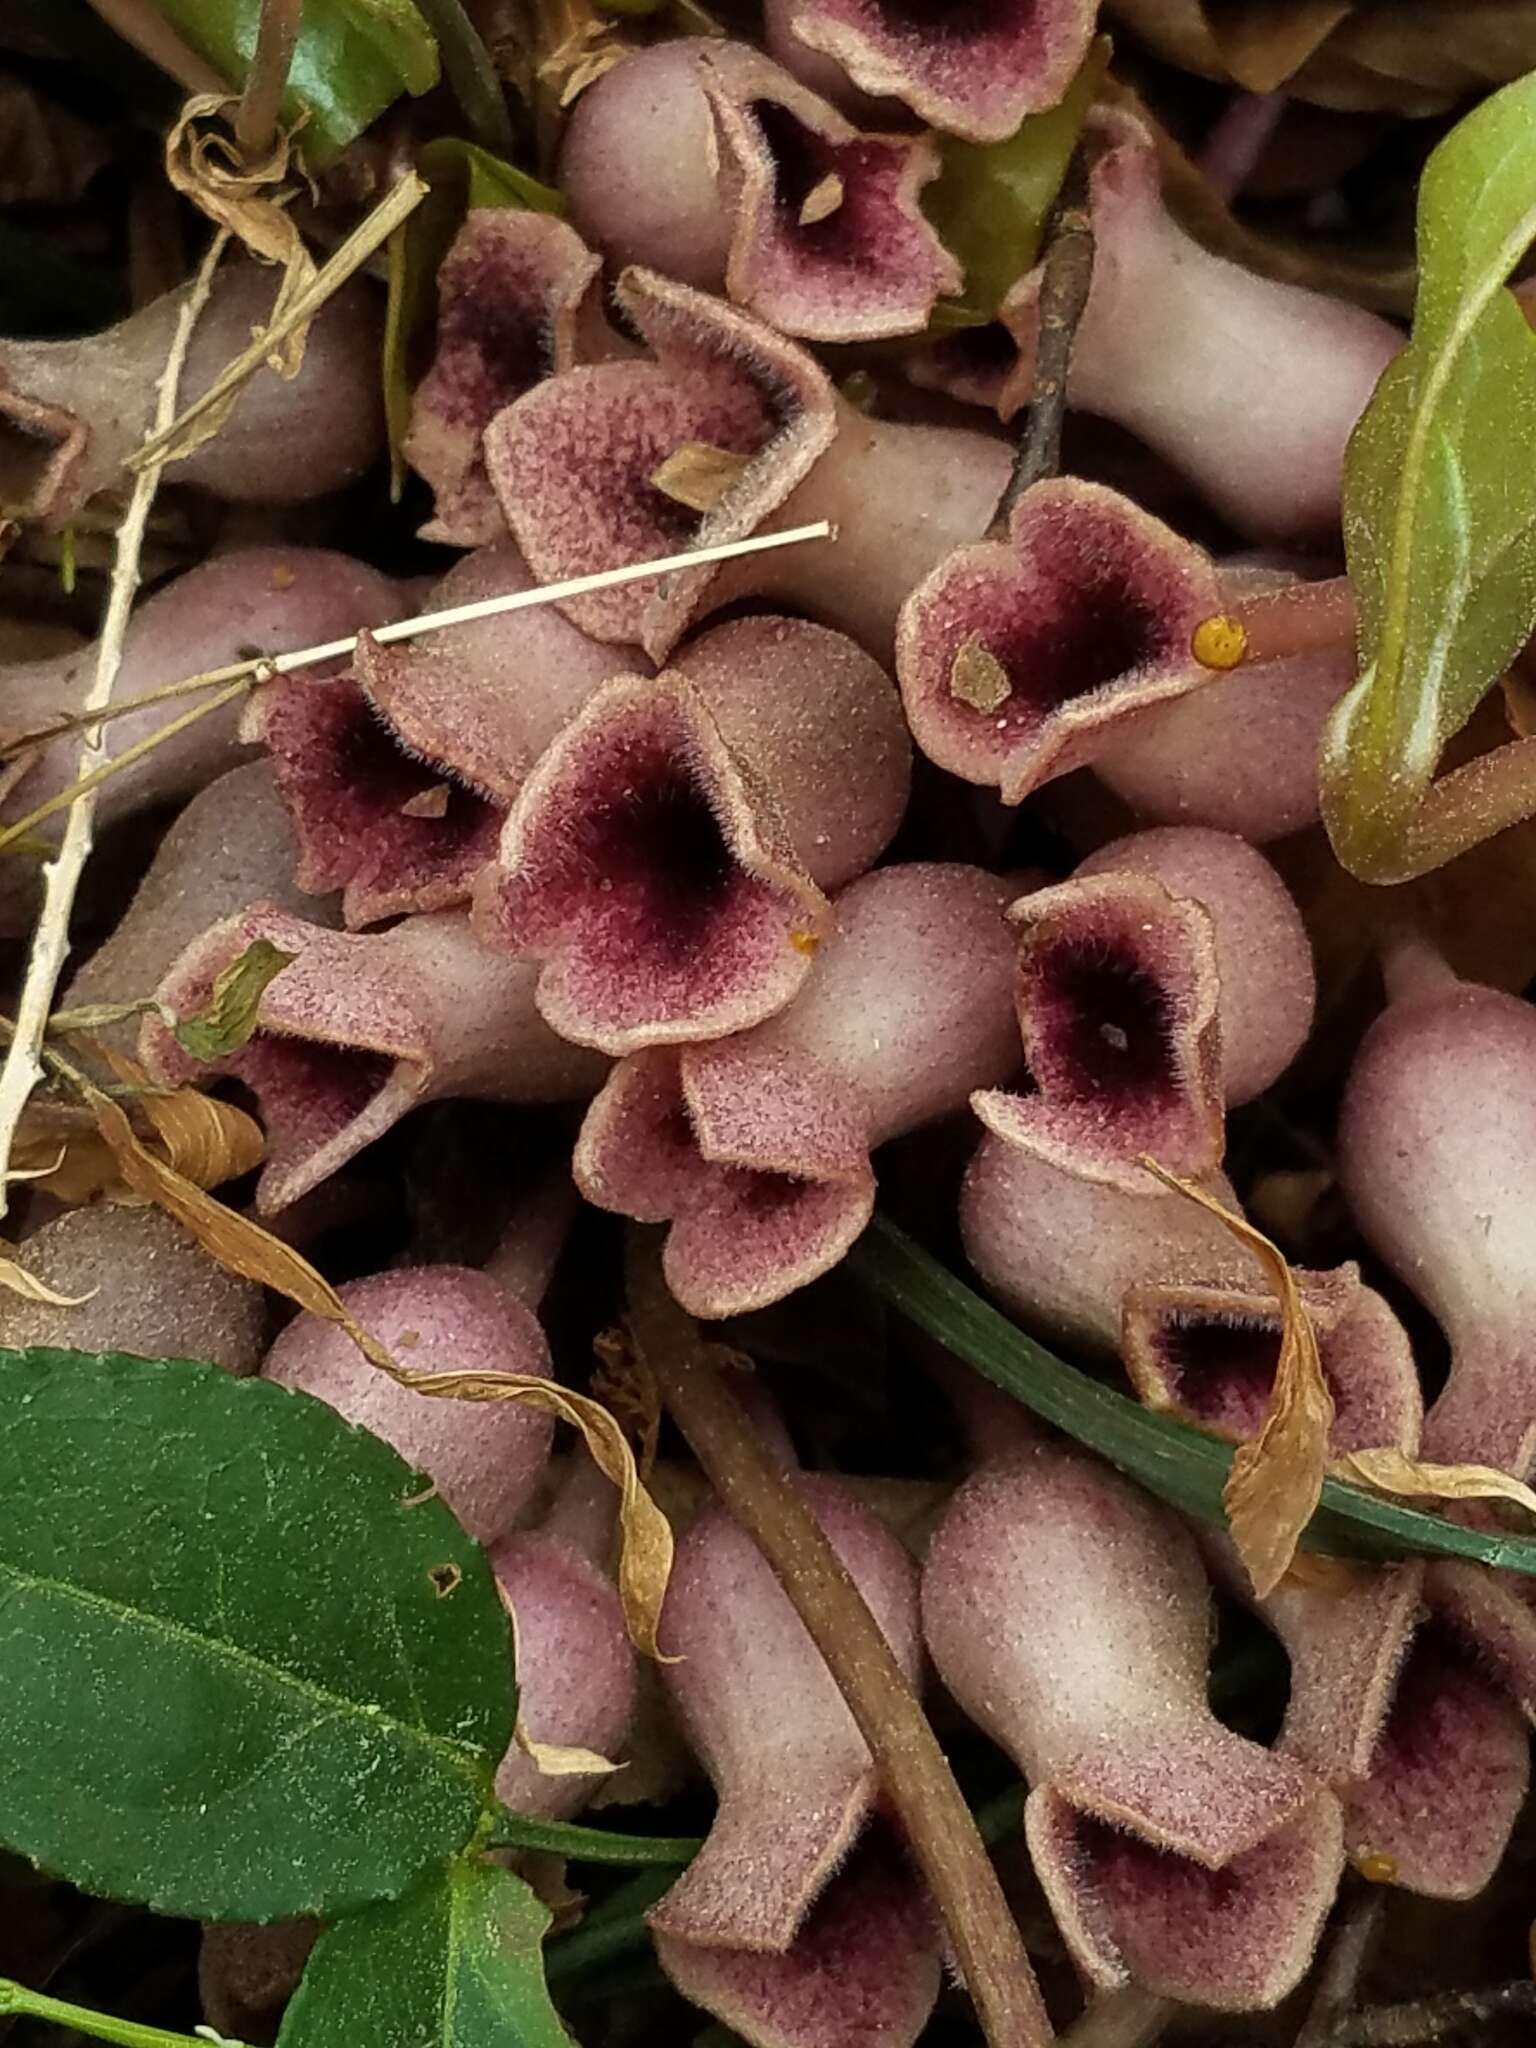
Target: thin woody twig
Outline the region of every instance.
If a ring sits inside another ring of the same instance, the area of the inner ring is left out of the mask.
[[[1031,485],[1057,473],[1072,349],[1091,286],[1095,249],[1089,198],[1088,163],[1081,143],[1068,163],[1047,233],[1039,298],[1039,313],[1031,399],[1013,470],[991,525],[994,535],[1005,532],[1014,507]]]
[[[1053,2037],[1026,1951],[977,1829],[929,1725],[874,1617],[815,1518],[758,1437],[696,1327],[666,1289],[654,1235],[635,1231],[629,1243],[627,1290],[632,1332],[666,1404],[721,1500],[756,1542],[821,1652],[873,1756],[883,1785],[932,1894],[990,2048],[1043,2048]]]
[[[275,140],[279,111],[300,29],[303,0],[263,0],[256,45],[234,123],[236,141],[242,157],[253,164],[267,157]]]
[[[57,856],[44,866],[44,899],[17,1010],[16,1027],[0,1071],[0,1217],[7,1213],[7,1185],[11,1151],[25,1105],[44,1073],[42,1051],[49,1013],[69,947],[69,923],[78,883],[93,843],[94,790],[89,788],[73,799]],[[137,474],[118,535],[110,595],[85,712],[99,711],[108,705],[121,662],[131,607],[138,588],[140,553],[162,466],[152,461]],[[215,270],[230,237],[222,231],[213,240],[181,308],[159,386],[155,422],[158,429],[174,415],[179,382],[196,325],[210,294]],[[98,766],[105,750],[100,729],[88,727],[79,760],[86,777]]]

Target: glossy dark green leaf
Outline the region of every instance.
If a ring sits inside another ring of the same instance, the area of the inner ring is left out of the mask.
[[[1034,264],[1053,204],[1108,61],[1108,41],[1099,40],[1058,107],[1026,118],[1012,136],[1000,143],[980,145],[949,136],[939,137],[944,170],[921,196],[924,211],[965,272],[965,287],[959,298],[941,301],[930,325],[937,331],[992,321],[1009,290]]]
[[[542,1945],[550,1915],[524,1882],[500,1867],[461,1859],[400,1900],[349,1917],[322,1934],[284,2018],[277,2048],[482,2048],[572,2048],[545,1986]]]
[[[412,390],[430,353],[435,316],[437,271],[467,211],[474,208],[519,208],[561,214],[565,206],[560,192],[474,144],[458,138],[440,138],[419,151],[416,165],[430,192],[392,242],[382,365],[384,398],[397,494],[402,474],[399,449],[409,423]]]
[[[1183,1512],[1223,1524],[1222,1493],[1233,1456],[1232,1446],[1140,1404],[1053,1356],[887,1220],[878,1217],[848,1257],[851,1269],[874,1291],[949,1350],[1025,1406]],[[1320,1507],[1302,1538],[1305,1548],[1378,1560],[1420,1554],[1467,1558],[1536,1576],[1536,1539],[1507,1537],[1469,1529],[1368,1494],[1350,1484],[1327,1480]]]
[[[420,94],[438,83],[439,61],[436,42],[413,0],[304,0],[300,33],[290,70],[283,111],[290,121],[309,109],[300,144],[308,161],[318,164],[331,159],[404,93]],[[236,88],[243,85],[259,28],[262,0],[155,0],[191,45]]]
[[[1536,236],[1536,73],[1484,100],[1434,151],[1422,176],[1418,221],[1419,287],[1412,342],[1389,367],[1351,440],[1346,463],[1343,508],[1347,559],[1358,608],[1363,672],[1330,721],[1321,759],[1325,818],[1342,862],[1370,880],[1397,880],[1435,862],[1412,853],[1413,824],[1447,739],[1462,729],[1536,622],[1536,338],[1504,284]]]
[[[510,1738],[514,1705],[510,1633],[483,1554],[394,1452],[314,1399],[198,1364],[52,1351],[0,1351],[0,1839],[90,1891],[200,1917],[259,1920],[301,1912],[328,1914],[396,1894],[467,1843],[489,1807],[494,1770]]]

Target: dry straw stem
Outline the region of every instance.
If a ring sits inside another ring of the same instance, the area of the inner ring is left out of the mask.
[[[21,737],[0,752],[0,762],[109,717],[223,684],[217,695],[150,734],[0,832],[0,853],[23,839],[38,824],[67,807],[82,793],[125,769],[181,731],[263,681],[354,652],[360,636],[354,635],[273,657],[262,656],[184,679],[109,708],[104,717],[92,720],[84,714]],[[412,638],[499,613],[535,607],[684,569],[815,540],[836,539],[836,528],[824,520],[801,527],[598,572],[391,623],[373,630],[369,636],[379,645]]]
[[[306,326],[327,299],[373,255],[425,197],[429,187],[412,171],[397,181],[311,280],[182,414],[156,428],[127,464],[131,471],[181,458],[202,444],[214,432],[239,388],[269,359],[281,359],[282,345]]]
[[[763,1444],[719,1371],[715,1351],[672,1298],[662,1275],[655,1233],[636,1231],[631,1234],[626,1276],[631,1331],[637,1348],[655,1375],[663,1399],[725,1507],[756,1542],[822,1655],[875,1759],[880,1778],[932,1893],[990,2048],[1041,2048],[1054,2039],[1016,1923],[938,1742],[874,1617],[799,1492]]]
[[[1328,1466],[1328,1442],[1336,1411],[1322,1369],[1316,1335],[1287,1261],[1272,1241],[1193,1182],[1170,1173],[1144,1154],[1138,1163],[1165,1185],[1207,1210],[1261,1261],[1279,1303],[1282,1325],[1281,1344],[1269,1406],[1257,1436],[1237,1449],[1223,1495],[1231,1537],[1259,1598],[1269,1595],[1290,1569],[1301,1535],[1317,1507]]]
[[[0,1217],[6,1213],[11,1148],[24,1107],[42,1076],[40,1053],[54,996],[68,950],[69,921],[79,880],[93,843],[94,796],[88,789],[72,802],[58,854],[44,866],[44,900],[19,1001],[15,1031],[0,1071]],[[108,706],[120,665],[131,608],[138,586],[141,548],[162,465],[153,460],[137,472],[118,534],[109,600],[92,683],[84,708],[88,714]],[[196,323],[206,303],[228,235],[216,234],[181,308],[159,387],[155,419],[157,429],[173,418],[179,382]],[[86,776],[99,765],[104,751],[100,730],[88,727],[79,760]]]

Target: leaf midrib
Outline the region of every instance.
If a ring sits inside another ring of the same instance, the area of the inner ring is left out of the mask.
[[[381,1706],[366,1706],[315,1681],[270,1662],[221,1637],[200,1632],[181,1621],[71,1583],[31,1572],[0,1558],[0,1581],[8,1581],[20,1590],[47,1594],[134,1625],[173,1644],[195,1647],[227,1665],[259,1677],[278,1690],[286,1690],[306,1702],[365,1724],[367,1728],[394,1734],[437,1755],[472,1784],[479,1782],[488,1761],[488,1752],[475,1743],[443,1735],[405,1721]]]

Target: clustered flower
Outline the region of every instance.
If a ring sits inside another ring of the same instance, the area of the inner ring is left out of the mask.
[[[1122,105],[1095,110],[1084,137],[1097,262],[1070,369],[1071,404],[1120,423],[1193,489],[1233,539],[1220,558],[1105,481],[1060,475],[1004,503],[1040,334],[1042,271],[1017,279],[986,365],[927,324],[964,278],[922,208],[948,138],[993,142],[1059,99],[1083,60],[1096,9],[1080,0],[918,6],[903,0],[768,0],[765,49],[695,37],[640,48],[576,99],[559,152],[567,215],[471,210],[439,269],[436,355],[417,385],[403,452],[433,496],[424,538],[460,551],[425,590],[318,547],[231,545],[146,600],[132,623],[119,695],[229,660],[361,633],[352,659],[268,682],[107,784],[99,817],[184,805],[114,935],[75,975],[71,1002],[156,999],[147,1017],[106,1027],[160,1085],[242,1083],[267,1133],[256,1210],[281,1228],[412,1110],[447,1099],[563,1107],[570,1170],[547,1215],[588,1205],[665,1229],[664,1273],[679,1303],[706,1322],[767,1308],[831,1271],[870,1221],[891,1141],[943,1121],[972,1133],[957,1229],[979,1281],[1021,1322],[1117,1364],[1141,1401],[1236,1442],[1256,1435],[1283,1341],[1273,1285],[1221,1221],[1148,1173],[1147,1156],[1238,1209],[1226,1171],[1228,1113],[1269,1091],[1310,1039],[1316,993],[1308,930],[1266,846],[1317,821],[1318,734],[1355,672],[1348,647],[1324,647],[1217,680],[1191,648],[1201,622],[1329,568],[1346,436],[1402,337],[1386,321],[1211,255],[1167,213],[1148,130]],[[916,1685],[926,1653],[957,1705],[1024,1773],[1033,1869],[1082,1978],[1238,2013],[1274,2006],[1307,1970],[1347,1859],[1434,1898],[1469,1898],[1493,1873],[1525,1793],[1536,1690],[1536,1606],[1477,1566],[1413,1561],[1285,1582],[1254,1605],[1291,1660],[1290,1707],[1272,1748],[1225,1728],[1206,1703],[1214,1592],[1253,1599],[1233,1546],[1016,1416],[985,1431],[920,1563],[840,1479],[800,1470],[779,1423],[760,1423]],[[664,1697],[720,1800],[704,1849],[650,1914],[660,1963],[683,1993],[763,2048],[914,2043],[938,1997],[944,1955],[931,1906],[882,1805],[873,1759],[813,1642],[743,1529],[714,1505],[685,1529],[662,1620]],[[1517,997],[1467,983],[1407,936],[1343,1092],[1337,1173],[1364,1242],[1445,1331],[1451,1371],[1428,1412],[1400,1317],[1353,1263],[1298,1276],[1334,1407],[1333,1452],[1381,1447],[1528,1476],[1536,1459],[1536,1011]],[[336,1327],[302,1314],[264,1352],[259,1291],[194,1255],[155,1211],[99,1208],[59,1217],[32,1239],[34,1271],[65,1293],[110,1259],[113,1345],[206,1356],[318,1397],[399,1448],[484,1545],[517,1623],[524,1734],[498,1784],[519,1811],[570,1814],[604,1781],[597,1769],[540,1773],[538,1744],[622,1757],[638,1686],[608,1563],[610,1518],[532,1409],[432,1401],[373,1372]],[[79,349],[0,343],[0,450],[39,519],[65,524],[143,434],[172,300]],[[362,287],[331,301],[294,383],[260,379],[181,481],[226,496],[280,502],[335,489],[378,451]],[[560,1234],[521,1215],[485,1265],[407,1265],[344,1286],[347,1307],[416,1368],[554,1374],[538,1307]],[[400,617],[822,518],[837,540],[673,573],[391,644],[367,632]],[[1090,770],[1112,825],[1027,873],[1008,862],[1016,806]],[[287,954],[236,1049],[200,1058],[175,1033],[258,940]],[[91,671],[89,649],[0,673],[0,737],[79,707]],[[232,265],[197,340],[189,394],[260,314],[262,274]],[[0,793],[14,815],[69,784],[74,750],[64,739],[19,757]],[[884,343],[870,406],[818,345]],[[36,865],[7,863],[0,914],[15,935],[35,907]],[[59,1336],[58,1310],[7,1309],[7,1342]],[[157,704],[107,729],[120,751],[178,708]],[[106,1341],[88,1307],[67,1341]]]

